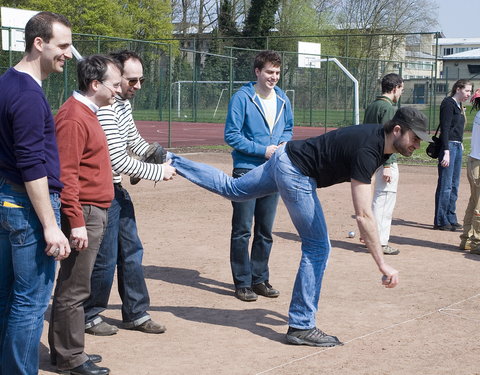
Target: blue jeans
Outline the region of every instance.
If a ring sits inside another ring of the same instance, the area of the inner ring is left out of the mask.
[[[236,289],[250,287],[254,284],[258,284],[269,280],[269,273],[268,262],[273,242],[272,235],[272,231],[279,195],[277,193],[244,202],[232,202],[233,209],[232,222],[232,227],[230,247],[230,261],[233,278]],[[232,174],[234,178],[240,177],[249,171],[248,169],[235,168]],[[251,236],[251,230],[253,219],[255,217],[254,234],[252,245],[251,254],[249,257],[249,240]]]
[[[302,255],[294,286],[289,312],[289,326],[300,329],[309,329],[315,327],[315,317],[318,306],[321,286],[331,247],[322,208],[316,193],[317,186],[315,179],[304,175],[292,164],[283,146],[278,149],[268,161],[241,177],[236,179],[229,176],[217,169],[201,163],[197,163],[171,153],[167,153],[167,159],[172,159],[172,165],[177,169],[177,173],[194,183],[212,192],[234,201],[244,201],[269,195],[278,192],[284,202],[301,239]]]
[[[55,274],[55,259],[45,254],[46,243],[44,239],[43,228],[27,195],[17,187],[6,182],[4,178],[0,178],[0,375],[33,375],[38,373],[40,340],[43,328],[44,314],[48,306],[52,290]],[[51,203],[59,225],[60,198],[58,194],[50,194]],[[21,207],[6,207],[4,202],[15,205]]]
[[[142,263],[143,255],[143,247],[138,235],[133,203],[127,191],[119,184],[114,184],[115,197],[108,211],[107,226],[104,235],[95,263],[91,278],[91,290],[90,297],[84,302],[85,320],[87,324],[98,320],[98,314],[104,311],[107,307],[116,267],[117,267],[118,291],[122,300],[122,321],[136,326],[151,318],[146,312],[150,305],[150,301],[144,275]]]
[[[440,162],[443,158],[443,152],[439,155],[438,174],[438,180],[435,198],[435,210],[434,225],[439,226],[444,226],[450,224],[454,224],[458,223],[456,212],[456,203],[458,196],[458,191],[459,187],[463,153],[462,144],[458,142],[449,142],[450,158],[450,162],[448,167],[441,167]]]

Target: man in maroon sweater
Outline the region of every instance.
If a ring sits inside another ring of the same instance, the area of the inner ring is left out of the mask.
[[[72,251],[69,257],[61,262],[54,295],[49,332],[49,343],[51,351],[51,360],[62,373],[77,375],[100,375],[109,374],[110,369],[94,365],[102,360],[98,354],[87,355],[84,350],[84,316],[83,303],[90,295],[90,278],[106,224],[107,210],[113,198],[112,174],[106,138],[96,116],[99,107],[112,104],[114,100],[114,96],[120,92],[121,74],[121,67],[109,57],[98,55],[91,55],[78,63],[78,75],[79,89],[63,104],[55,118],[57,137],[60,159],[60,178],[64,185],[61,200],[62,205],[61,212],[62,229],[70,241]]]

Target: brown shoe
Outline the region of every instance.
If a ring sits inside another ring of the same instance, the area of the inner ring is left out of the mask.
[[[109,324],[102,320],[101,322],[85,329],[85,332],[92,335],[101,336],[110,336],[115,334],[118,332],[118,328],[116,326],[112,325]]]
[[[151,318],[143,323],[137,326],[129,327],[126,329],[140,331],[145,333],[156,334],[160,334],[165,332],[166,331],[166,327],[153,321]]]

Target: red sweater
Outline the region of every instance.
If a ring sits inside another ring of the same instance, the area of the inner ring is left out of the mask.
[[[102,208],[108,208],[114,196],[110,158],[105,134],[99,123],[96,115],[89,107],[77,100],[72,96],[62,105],[55,117],[56,131],[60,160],[60,178],[64,186],[61,196],[62,212],[68,218],[71,228],[76,228],[85,226],[81,205],[92,205]]]

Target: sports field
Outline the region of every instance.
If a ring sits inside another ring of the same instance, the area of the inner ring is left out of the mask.
[[[274,232],[274,245],[270,262],[271,283],[282,292],[278,299],[259,298],[258,302],[246,303],[234,298],[229,262],[230,203],[178,177],[173,181],[154,184],[145,180],[134,186],[125,183],[134,200],[140,234],[145,247],[144,265],[151,298],[151,313],[154,319],[167,325],[167,333],[156,336],[121,329],[117,335],[109,337],[86,336],[87,353],[100,353],[104,358],[103,365],[112,368],[112,375],[195,375],[239,374],[424,375],[479,375],[478,355],[480,348],[480,271],[480,257],[457,249],[459,233],[432,231],[436,168],[420,166],[400,166],[400,181],[391,239],[392,244],[401,250],[400,255],[388,257],[388,261],[400,271],[400,285],[392,290],[381,287],[380,276],[370,256],[356,239],[347,238],[348,231],[356,230],[348,183],[318,191],[329,227],[333,248],[326,274],[317,318],[319,328],[338,336],[346,345],[327,349],[293,346],[285,343],[288,307],[300,254],[300,242],[283,204],[279,206]],[[189,155],[191,159],[205,162],[231,172],[231,159],[229,153],[201,153]],[[55,374],[54,368],[49,363],[47,337],[48,323],[45,322],[41,351],[40,374]],[[115,287],[112,293],[110,309],[104,315],[109,323],[121,325],[120,301]],[[467,203],[469,189],[464,170],[457,210],[461,221]]]

